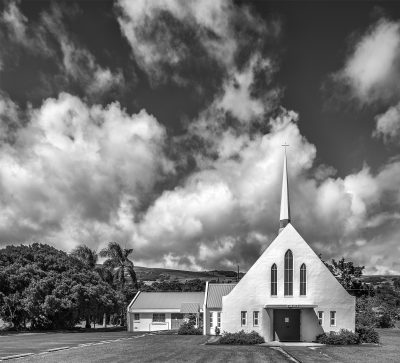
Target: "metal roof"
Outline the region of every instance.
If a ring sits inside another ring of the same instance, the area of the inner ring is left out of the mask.
[[[185,303],[196,303],[202,305],[204,301],[204,292],[139,292],[137,296],[134,299],[133,303],[130,304],[130,311],[137,309],[181,309],[181,305]]]
[[[183,303],[181,304],[180,313],[198,313],[200,310],[200,304],[198,303]]]
[[[222,297],[229,294],[231,291],[236,285],[237,284],[229,283],[210,283],[208,286],[208,291],[206,305],[207,308],[222,308]]]

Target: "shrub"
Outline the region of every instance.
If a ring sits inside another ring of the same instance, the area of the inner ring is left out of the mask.
[[[202,330],[199,328],[195,328],[193,324],[190,322],[186,322],[182,324],[178,330],[178,334],[181,335],[202,335]]]
[[[247,345],[260,344],[265,342],[264,339],[257,332],[253,331],[250,333],[245,333],[243,329],[241,331],[234,333],[230,333],[224,332],[222,336],[219,341],[219,344],[243,345]]]
[[[377,331],[372,327],[364,326],[357,326],[356,329],[356,333],[358,334],[360,343],[379,343],[379,335]]]
[[[380,316],[376,325],[380,328],[389,328],[394,327],[394,324],[392,319],[389,313],[386,312]]]
[[[358,344],[359,342],[359,338],[357,333],[354,333],[348,330],[342,329],[337,333],[337,332],[324,333],[317,336],[316,341],[319,343],[331,345],[343,345]]]

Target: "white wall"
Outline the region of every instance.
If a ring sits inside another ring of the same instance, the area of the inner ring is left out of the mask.
[[[272,332],[273,316],[272,309],[264,309],[265,305],[318,305],[313,312],[312,308],[303,309],[301,313],[301,340],[308,341],[314,340],[317,334],[321,332],[315,313],[320,310],[325,311],[325,319],[322,327],[326,332],[346,329],[354,331],[355,327],[355,298],[349,295],[314,252],[297,232],[290,223],[270,245],[231,292],[222,298],[223,306],[221,331],[235,332],[242,329],[248,332],[254,330],[258,332],[268,341],[273,340]],[[289,248],[293,254],[293,297],[284,297],[284,255]],[[301,296],[299,290],[300,266],[305,262],[307,271],[307,296]],[[270,289],[271,267],[273,263],[277,263],[278,290],[276,296],[271,296]],[[252,327],[252,311],[261,311],[263,325],[259,327]],[[332,310],[336,311],[336,327],[329,327],[329,312]],[[248,311],[248,322],[246,326],[241,326],[240,321],[241,311]]]
[[[134,317],[134,312],[128,312],[128,331],[148,331],[167,330],[171,329],[171,313],[165,313],[165,323],[157,322],[153,322],[153,312],[138,312],[140,315],[140,320],[135,322]],[[159,313],[164,313],[163,311]]]

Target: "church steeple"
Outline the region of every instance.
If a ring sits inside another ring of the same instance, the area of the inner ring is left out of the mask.
[[[283,230],[288,223],[290,223],[290,214],[289,195],[288,184],[287,171],[286,148],[288,145],[284,144],[284,157],[283,169],[282,182],[281,201],[280,212],[280,224],[279,233]]]

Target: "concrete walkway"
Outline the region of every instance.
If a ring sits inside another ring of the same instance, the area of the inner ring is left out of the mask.
[[[325,345],[323,344],[311,342],[289,342],[271,341],[273,342],[268,342],[260,344],[261,346],[276,347],[321,347]]]

